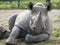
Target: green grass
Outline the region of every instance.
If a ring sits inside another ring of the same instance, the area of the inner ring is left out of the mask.
[[[21,0],[21,2],[31,2],[29,1],[34,2],[46,2],[46,0],[36,0],[38,1],[34,0]],[[52,4],[53,6],[53,8],[60,9],[60,4]],[[60,0],[55,1],[57,0],[51,0],[51,2],[60,2]]]
[[[18,8],[17,4],[0,4],[0,9],[17,9]]]
[[[58,17],[60,20],[60,15]]]
[[[60,28],[55,28],[53,32],[53,34],[60,34]]]
[[[6,9],[10,8],[10,5],[8,4],[0,4],[0,9]]]
[[[15,4],[0,4],[0,9],[17,9],[18,8],[17,3]],[[46,0],[36,0],[38,1],[34,0],[21,0],[21,2],[31,2],[29,1],[34,2],[46,2]],[[29,4],[20,4],[20,8],[23,9],[25,9],[29,7],[27,5]],[[60,8],[60,4],[53,4],[53,7],[56,8]],[[51,2],[60,2],[60,0],[55,1],[57,0],[51,0]],[[13,2],[15,2],[14,0]]]
[[[45,2],[45,0],[21,0],[21,2],[31,2],[29,1],[34,2]]]
[[[54,23],[58,22],[59,24],[60,22],[60,16],[59,14],[57,18],[59,19],[54,20]]]

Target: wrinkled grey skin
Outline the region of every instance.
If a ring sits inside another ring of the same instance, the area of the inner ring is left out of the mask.
[[[6,39],[6,43],[7,45],[10,44],[14,44],[15,42],[15,40],[17,37],[22,35],[23,38],[24,36],[25,41],[28,42],[38,42],[43,41],[49,38],[51,34],[52,27],[51,22],[47,13],[47,11],[45,7],[41,6],[42,4],[37,5],[39,4],[34,5],[34,6],[32,10],[27,9],[29,10],[26,10],[20,14],[16,16],[15,14],[9,21],[10,23],[10,20],[12,25],[8,26],[12,29],[12,31],[7,40]],[[14,21],[13,23],[12,18]],[[12,26],[13,24],[14,23],[14,26]],[[14,16],[16,18],[13,18]],[[45,18],[42,18],[43,17]],[[31,21],[32,20],[34,21]],[[37,22],[37,20],[38,20],[38,21]],[[32,22],[33,22],[33,23],[32,24]],[[21,34],[21,32],[22,32],[22,33]]]
[[[11,31],[13,27],[17,16],[18,14],[11,16],[9,20],[9,28]]]
[[[0,26],[0,40],[5,39],[9,36],[10,32],[8,32],[5,28]]]

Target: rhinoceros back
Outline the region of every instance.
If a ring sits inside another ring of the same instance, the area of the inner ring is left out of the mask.
[[[25,10],[25,11],[18,15],[15,22],[15,25],[18,26],[23,29],[28,31],[29,29],[30,31],[29,24],[30,17],[31,11],[29,10]]]

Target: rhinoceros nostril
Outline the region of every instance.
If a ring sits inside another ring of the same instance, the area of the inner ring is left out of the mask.
[[[34,30],[37,28],[33,27]]]
[[[41,28],[44,29],[44,27]]]

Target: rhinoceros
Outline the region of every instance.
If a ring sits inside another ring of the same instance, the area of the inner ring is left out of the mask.
[[[4,27],[0,26],[0,40],[5,39],[9,37],[10,32],[7,31]]]
[[[34,42],[38,42],[46,40],[48,40],[51,34],[52,30],[52,25],[48,15],[48,12],[50,8],[45,6],[45,5],[41,3],[36,3],[34,6],[30,1],[29,9],[28,9],[17,15],[14,15],[10,18],[9,23],[9,28],[11,31],[11,32],[7,40],[6,41],[6,45],[14,45],[15,44],[15,40],[17,37],[25,39],[24,40],[24,41],[29,43]],[[47,8],[48,8],[48,9],[47,10]]]

